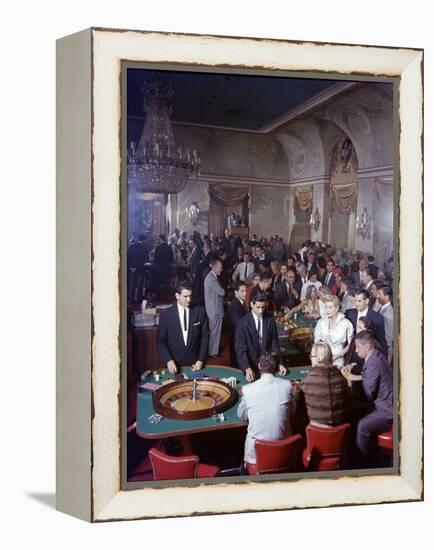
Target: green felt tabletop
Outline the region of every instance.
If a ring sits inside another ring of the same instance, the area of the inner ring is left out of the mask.
[[[152,403],[152,392],[144,391],[139,388],[137,407],[136,431],[138,435],[148,438],[157,438],[175,435],[183,435],[212,430],[230,428],[247,425],[238,418],[237,413],[238,402],[223,413],[225,418],[224,422],[216,422],[213,417],[196,420],[176,420],[163,417],[160,423],[153,424],[147,419],[155,413]],[[240,370],[229,367],[219,366],[208,366],[198,372],[207,377],[227,378],[233,376],[237,378],[237,390],[245,384],[248,383]],[[290,368],[285,378],[291,380],[299,380],[305,378],[310,369],[310,366]],[[160,381],[155,381],[153,373],[140,381],[139,386],[146,382],[160,384],[167,379],[175,379],[166,369],[164,376],[160,374]],[[194,374],[191,368],[186,367],[181,370],[188,378],[194,378]]]

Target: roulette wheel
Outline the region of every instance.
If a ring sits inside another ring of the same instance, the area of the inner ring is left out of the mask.
[[[213,378],[192,379],[186,379],[168,384],[162,386],[153,393],[153,405],[155,412],[167,418],[183,420],[194,420],[206,418],[219,414],[231,407],[235,404],[238,398],[238,394],[235,389],[224,382]]]

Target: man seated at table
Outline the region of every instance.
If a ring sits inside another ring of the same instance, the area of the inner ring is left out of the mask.
[[[254,297],[251,306],[251,311],[239,320],[237,324],[235,338],[235,350],[238,364],[247,380],[251,382],[257,377],[259,360],[262,354],[266,351],[273,352],[280,356],[280,350],[277,327],[274,317],[266,313],[267,296],[263,293],[257,293]],[[281,375],[285,375],[287,371],[283,365],[279,363],[279,371]]]
[[[175,295],[177,303],[165,311],[161,313],[156,337],[157,341],[157,346],[163,362],[171,374],[175,374],[183,366],[192,366],[194,370],[200,370],[203,366],[208,354],[209,336],[209,329],[207,316],[203,308],[199,306],[190,306],[192,297],[192,287],[190,283],[185,281],[178,284]]]
[[[290,418],[295,408],[295,401],[290,381],[275,377],[276,367],[276,357],[265,351],[260,358],[258,364],[260,379],[249,385],[243,386],[241,400],[237,410],[238,417],[244,421],[248,421],[248,429],[245,443],[244,462],[250,464],[256,464],[255,440],[274,440],[285,439],[291,435]]]
[[[356,335],[355,342],[356,354],[365,361],[361,375],[349,375],[350,383],[358,380],[362,380],[363,389],[366,396],[373,406],[373,410],[359,421],[357,428],[357,446],[366,467],[375,467],[376,463],[377,448],[375,444],[376,436],[391,429],[393,421],[393,372],[385,356],[378,349],[373,335],[368,331],[362,331]]]
[[[277,309],[281,309],[282,307],[286,307],[290,309],[294,308],[299,302],[300,288],[296,286],[296,276],[295,271],[291,270],[287,270],[285,280],[277,283],[274,293],[274,301]]]

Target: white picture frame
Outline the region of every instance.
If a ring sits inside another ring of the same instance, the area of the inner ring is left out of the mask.
[[[177,34],[92,28],[59,40],[57,50],[58,143],[57,175],[57,506],[59,510],[92,522],[298,508],[421,500],[423,496],[423,463],[422,272],[415,273],[411,266],[420,266],[423,258],[422,180],[423,98],[423,50],[413,49]],[[399,465],[397,473],[384,475],[373,473],[360,476],[326,476],[319,478],[275,480],[264,483],[253,482],[233,483],[222,478],[222,482],[122,490],[121,369],[122,346],[121,331],[121,267],[120,248],[121,226],[121,67],[124,60],[159,64],[249,68],[265,70],[399,77],[398,117],[399,121],[398,165],[399,177],[398,237],[399,247],[399,341],[398,387],[399,431],[397,438]]]

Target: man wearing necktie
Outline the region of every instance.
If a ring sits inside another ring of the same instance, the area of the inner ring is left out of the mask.
[[[229,324],[229,339],[231,355],[231,366],[238,367],[238,365],[235,350],[235,335],[236,327],[240,319],[244,317],[249,311],[246,301],[247,288],[245,283],[241,281],[238,281],[232,285],[234,292],[234,297],[228,305],[227,311]]]
[[[284,376],[288,370],[280,362],[280,349],[278,337],[277,326],[273,316],[266,313],[267,296],[263,293],[259,291],[254,297],[251,303],[251,311],[237,322],[235,338],[235,350],[238,363],[246,378],[250,382],[257,378],[258,374],[258,365],[261,354],[266,351],[276,353],[279,358],[279,373]]]
[[[274,294],[274,301],[277,309],[284,307],[291,309],[297,305],[299,301],[299,293],[295,287],[295,273],[292,269],[287,271],[285,280],[277,283]]]
[[[218,278],[221,274],[223,269],[222,261],[218,258],[211,259],[211,270],[205,278],[204,287],[205,308],[208,318],[210,331],[209,348],[209,356],[214,357],[219,357],[219,348],[222,325],[224,314],[224,301],[225,291],[220,284]]]
[[[239,280],[245,283],[254,271],[254,265],[251,261],[251,255],[249,252],[245,252],[243,256],[243,262],[239,263],[235,269],[232,276],[232,280],[235,281]]]
[[[203,308],[199,306],[191,306],[192,294],[192,288],[190,282],[181,282],[178,286],[175,294],[176,304],[162,313],[161,313],[156,337],[157,341],[157,346],[163,362],[172,374],[176,373],[183,366],[190,366],[195,370],[200,370],[203,366],[208,354],[209,332],[208,320]]]

